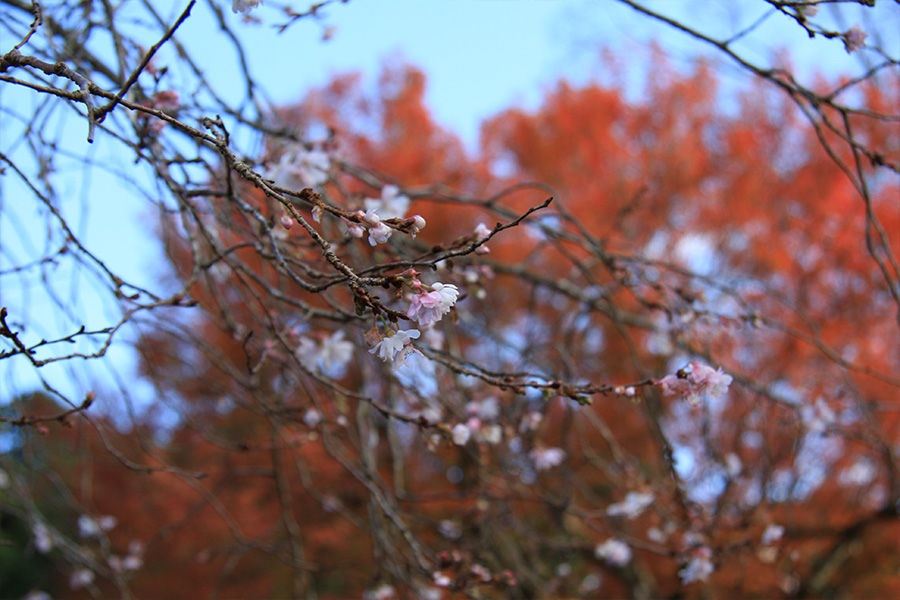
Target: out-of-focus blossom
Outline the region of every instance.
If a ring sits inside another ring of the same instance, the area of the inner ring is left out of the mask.
[[[628,519],[634,519],[644,512],[645,509],[653,503],[654,499],[654,495],[650,493],[628,492],[623,502],[610,505],[607,509],[608,516],[622,516]]]
[[[439,523],[438,530],[442,536],[450,540],[456,540],[461,538],[462,534],[462,528],[458,522],[451,520],[443,520]]]
[[[386,185],[381,189],[381,199],[366,198],[364,203],[367,210],[377,210],[382,219],[401,218],[405,217],[410,204],[410,199],[406,196],[400,193],[398,188],[393,185]]]
[[[94,572],[85,568],[77,569],[71,574],[69,583],[72,590],[77,590],[86,587],[93,583],[95,576]]]
[[[540,412],[532,411],[525,415],[520,422],[519,427],[519,432],[524,433],[537,430],[544,417]]]
[[[411,330],[399,330],[390,336],[382,338],[369,352],[373,354],[377,354],[379,358],[385,362],[393,362],[398,352],[403,351],[408,344],[410,344],[412,339],[418,339],[421,333],[417,330],[413,329]],[[401,362],[403,362],[403,356],[401,356]]]
[[[763,545],[771,545],[780,540],[785,532],[784,527],[776,524],[770,524],[763,533],[761,541]]]
[[[476,563],[470,567],[470,574],[481,580],[484,584],[493,580],[493,576],[489,569],[481,565]]]
[[[268,174],[277,186],[293,190],[318,186],[325,183],[328,179],[328,172],[331,166],[331,160],[327,153],[317,149],[309,150],[299,144],[284,151],[277,163]]]
[[[500,408],[499,403],[495,397],[491,396],[478,401],[473,401],[466,404],[466,413],[471,417],[476,417],[482,421],[491,421],[496,419],[500,413]]]
[[[330,374],[343,370],[351,360],[353,356],[355,348],[354,344],[344,339],[345,333],[343,330],[339,330],[323,341],[319,352],[318,359],[323,372]]]
[[[459,423],[452,428],[452,438],[455,445],[463,446],[467,443],[471,436],[471,431],[465,424]]]
[[[535,464],[535,468],[539,471],[548,470],[561,464],[566,456],[566,452],[560,448],[555,447],[551,448],[536,448],[531,451],[530,455]]]
[[[321,414],[318,410],[314,408],[310,408],[305,412],[303,419],[304,424],[312,428],[316,427],[322,420]]]
[[[374,589],[365,591],[362,596],[364,600],[391,600],[397,598],[396,591],[394,587],[386,583],[383,583]]]
[[[865,41],[868,36],[860,27],[857,23],[850,29],[842,35],[846,52],[849,53],[856,51],[865,46]]]
[[[814,404],[801,407],[800,411],[801,417],[809,432],[814,433],[824,433],[835,422],[836,416],[834,412],[822,398],[818,398]]]
[[[595,558],[606,561],[609,565],[619,567],[627,565],[631,560],[632,556],[632,552],[629,546],[624,542],[618,539],[611,538],[600,544],[595,549]]]
[[[332,377],[339,377],[343,375],[347,366],[353,357],[355,347],[351,342],[344,339],[345,333],[342,329],[323,340],[320,345],[310,338],[301,337],[295,350],[295,355],[304,367],[311,370],[319,369],[323,373]]]
[[[490,235],[491,231],[484,223],[479,223],[474,230],[475,240],[479,242],[484,240]]]
[[[407,315],[418,322],[422,327],[427,327],[439,321],[443,315],[447,314],[458,299],[459,293],[457,286],[450,284],[435,283],[431,286],[432,291],[417,294],[413,296]]]
[[[797,9],[804,18],[810,18],[816,16],[818,12],[819,8],[817,5],[811,4],[806,5],[800,5],[796,7]]]
[[[664,543],[668,537],[664,531],[657,527],[652,527],[647,530],[647,538],[651,541],[660,544]]]
[[[494,424],[484,427],[479,430],[479,438],[486,443],[494,445],[499,444],[502,440],[502,426]]]
[[[96,520],[86,515],[81,515],[78,520],[79,533],[81,537],[89,538],[92,537],[97,537],[103,532],[109,531],[115,527],[117,523],[117,519],[113,516],[103,516]]]
[[[36,523],[32,528],[32,534],[34,537],[35,547],[39,553],[44,554],[48,553],[53,548],[54,544],[53,536],[44,524],[40,523]]]
[[[704,546],[695,550],[691,558],[683,569],[679,570],[679,575],[685,585],[698,581],[706,581],[716,568],[711,561],[712,552],[709,548]]]
[[[235,14],[239,13],[244,14],[248,13],[255,8],[263,3],[263,0],[233,0],[232,10]]]
[[[449,587],[452,581],[449,577],[441,572],[434,572],[433,577],[434,583],[439,587],[444,588]]]
[[[739,456],[734,453],[728,453],[725,457],[725,465],[728,476],[733,479],[739,475],[743,469],[743,465]]]

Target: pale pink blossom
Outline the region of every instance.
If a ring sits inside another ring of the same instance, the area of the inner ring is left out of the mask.
[[[406,346],[410,344],[412,339],[418,339],[421,333],[417,330],[413,329],[411,330],[399,330],[392,335],[381,339],[369,352],[373,354],[377,354],[384,362],[393,362],[398,352],[404,351]]]
[[[530,455],[535,464],[535,468],[539,471],[548,470],[561,464],[566,456],[566,452],[559,448],[554,447],[550,448],[536,448],[531,451]]]
[[[376,226],[369,228],[369,237],[368,241],[371,246],[374,246],[380,243],[382,244],[386,243],[393,233],[392,229],[383,223],[379,222]]]
[[[348,226],[348,234],[352,237],[360,239],[365,235],[365,229],[357,224],[352,224]]]
[[[381,219],[374,208],[369,208],[363,215],[361,218],[364,223],[369,226],[377,226],[381,221]]]
[[[413,216],[413,222],[409,229],[409,232],[412,238],[416,237],[417,233],[426,227],[426,221],[422,216],[417,214]]]
[[[644,510],[652,504],[654,500],[654,495],[650,493],[628,492],[623,502],[613,504],[608,507],[606,512],[610,516],[622,516],[628,519],[634,519],[644,512]]]
[[[629,546],[624,542],[618,539],[611,538],[600,544],[595,549],[595,558],[606,561],[609,565],[619,567],[627,565],[631,560],[632,556],[632,552]]]
[[[655,382],[662,390],[665,395],[677,395],[691,404],[695,406],[699,404],[704,396],[714,399],[719,399],[726,394],[733,378],[725,373],[720,368],[716,370],[709,366],[693,361],[676,374],[670,374]]]
[[[447,314],[458,299],[459,293],[457,286],[450,284],[435,283],[431,286],[432,291],[414,295],[407,314],[410,318],[415,320],[424,327],[428,327],[441,319],[443,315]]]
[[[475,239],[478,242],[482,241],[490,235],[491,231],[484,223],[479,223],[476,227],[474,231]]]
[[[853,27],[843,34],[843,38],[846,52],[851,53],[865,46],[865,41],[868,36],[868,34],[863,31],[857,23]]]
[[[381,199],[366,198],[364,202],[366,208],[378,211],[382,218],[386,219],[395,218],[404,218],[410,204],[410,199],[406,196],[400,193],[396,185],[386,185],[381,189]]]

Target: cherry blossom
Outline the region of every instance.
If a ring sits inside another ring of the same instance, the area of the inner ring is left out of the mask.
[[[698,405],[704,396],[714,400],[723,397],[727,392],[729,386],[733,380],[731,376],[724,373],[721,368],[714,370],[712,367],[693,361],[676,374],[667,375],[656,382],[665,394],[679,396],[694,406]]]
[[[353,356],[355,348],[354,344],[344,339],[345,335],[345,331],[341,330],[336,332],[322,342],[318,355],[318,362],[323,372],[330,374],[343,371],[351,360]]]
[[[321,414],[318,410],[314,408],[310,408],[305,412],[303,419],[304,424],[311,428],[316,427],[322,420]]]
[[[303,146],[298,144],[284,152],[281,156],[278,163],[272,168],[269,177],[277,186],[293,190],[309,187],[315,187],[325,183],[328,179],[328,172],[331,166],[331,159],[327,153],[316,149],[308,150]]]
[[[422,327],[427,327],[439,321],[443,315],[448,313],[458,299],[459,293],[457,286],[450,284],[435,283],[431,286],[432,291],[418,294],[412,297],[411,305],[407,314],[410,318],[416,320]]]
[[[632,552],[629,546],[624,542],[618,539],[612,538],[600,544],[595,548],[595,556],[597,559],[604,560],[611,566],[621,567],[626,565],[632,560]]]
[[[421,333],[417,330],[413,329],[411,330],[399,330],[390,336],[382,338],[369,352],[375,354],[385,362],[393,362],[398,352],[402,354],[400,363],[404,363],[405,354],[401,352],[410,344],[412,339],[418,339]]]
[[[327,375],[334,377],[343,376],[347,366],[352,359],[356,347],[350,341],[344,340],[345,332],[341,330],[334,333],[329,337],[324,339],[320,345],[310,338],[301,337],[294,353],[303,366],[310,370],[318,370]]]
[[[649,506],[654,502],[654,495],[651,493],[628,492],[623,502],[610,505],[606,511],[609,516],[623,516],[628,519],[633,519],[639,516]]]
[[[69,583],[72,590],[77,590],[92,584],[95,578],[94,572],[85,568],[75,570],[71,575]]]
[[[711,561],[712,552],[710,548],[703,546],[694,551],[692,556],[684,568],[679,571],[679,575],[685,585],[698,581],[706,581],[715,569],[714,565]]]
[[[392,229],[383,223],[379,222],[376,226],[369,228],[369,245],[374,246],[380,243],[386,243],[393,233]]]
[[[806,5],[797,6],[797,9],[804,18],[810,18],[816,16],[818,12],[819,7],[813,4]]]
[[[536,448],[531,451],[530,455],[535,464],[535,468],[539,471],[548,470],[561,464],[566,456],[566,452],[559,448],[554,447],[552,448]]]
[[[367,210],[377,210],[383,219],[399,218],[404,218],[409,207],[410,200],[407,196],[400,194],[399,189],[393,185],[386,185],[381,189],[381,199],[366,198],[364,203]]]
[[[865,41],[868,36],[868,34],[863,31],[857,23],[853,27],[843,34],[843,38],[846,52],[851,53],[865,46]]]
[[[232,9],[235,14],[240,13],[244,14],[248,13],[255,8],[263,3],[263,0],[233,0]]]
[[[81,515],[78,520],[79,533],[81,537],[99,537],[101,533],[113,529],[117,523],[117,519],[113,516],[103,516],[96,520],[86,515]]]
[[[422,216],[417,214],[412,217],[413,222],[409,229],[409,232],[412,238],[416,237],[417,233],[426,227],[426,221]]]
[[[36,523],[32,528],[32,534],[34,538],[35,547],[39,553],[44,554],[48,553],[54,546],[54,540],[52,535],[45,525],[41,523]]]
[[[451,432],[453,441],[455,445],[463,446],[467,443],[471,436],[471,430],[465,424],[459,423],[453,427]]]
[[[771,545],[780,540],[783,535],[785,530],[784,527],[776,524],[770,524],[763,533],[761,541],[765,545]]]
[[[495,424],[486,426],[479,428],[478,435],[479,440],[492,445],[495,445],[500,443],[502,439],[502,426]]]

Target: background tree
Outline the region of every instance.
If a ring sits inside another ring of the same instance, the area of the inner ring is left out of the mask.
[[[143,43],[122,7],[81,5],[79,15],[6,0],[20,42],[0,59],[0,80],[40,97],[48,113],[72,106],[83,115],[91,139],[115,142],[135,159],[134,173],[120,173],[155,201],[168,265],[154,288],[128,282],[79,241],[54,186],[57,146],[29,126],[27,158],[0,156],[49,220],[46,255],[2,271],[5,278],[56,274],[73,258],[121,310],[109,326],[81,326],[39,341],[17,314],[2,313],[3,358],[34,367],[103,356],[127,330],[140,354],[140,379],[155,387],[153,406],[136,408],[122,385],[119,409],[96,410],[93,393],[75,401],[44,378],[48,393],[21,397],[3,414],[7,451],[0,459],[4,535],[16,560],[54,575],[44,585],[26,570],[7,576],[18,595],[32,587],[63,597],[454,597],[860,596],[899,593],[897,421],[900,226],[897,62],[856,26],[838,31],[818,23],[815,3],[767,2],[772,15],[872,59],[861,75],[802,85],[786,65],[758,66],[737,53],[735,39],[715,38],[627,1],[648,18],[662,20],[757,76],[738,90],[721,91],[717,65],[703,59],[680,71],[659,50],[648,51],[644,91],[634,100],[621,78],[579,86],[561,81],[534,111],[510,109],[485,122],[479,152],[469,156],[455,134],[439,128],[424,101],[426,75],[412,66],[386,66],[373,92],[355,75],[339,76],[295,106],[269,106],[245,69],[242,101],[229,104],[203,77],[177,36],[194,3],[172,22],[141,5],[160,31],[155,43]],[[287,14],[285,28],[321,9]],[[93,49],[100,39],[111,41],[115,56]],[[606,64],[613,74],[624,62],[611,53]],[[234,2],[234,11],[249,12],[256,2]],[[58,300],[77,326],[80,312]]]

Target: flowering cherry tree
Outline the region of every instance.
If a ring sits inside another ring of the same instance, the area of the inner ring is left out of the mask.
[[[182,3],[170,15],[153,3],[2,1],[0,172],[22,205],[2,204],[0,359],[43,389],[4,388],[0,466],[0,586],[14,597],[278,597],[313,598],[886,596],[899,593],[900,421],[898,417],[900,297],[900,134],[898,49],[882,45],[878,28],[844,22],[844,15],[867,15],[869,1],[758,1],[734,31],[672,17],[630,0],[619,3],[720,57],[693,59],[685,72],[654,48],[630,58],[647,83],[637,100],[621,82],[559,83],[533,112],[510,108],[485,122],[477,153],[435,123],[424,103],[425,75],[413,66],[386,66],[375,90],[348,74],[284,107],[270,103],[247,60],[242,28],[269,26],[288,36],[302,19],[322,24],[324,40],[349,6],[327,0],[301,11],[261,1]],[[73,172],[143,198],[162,257],[150,275],[96,249],[79,207],[114,212],[72,186]],[[860,72],[804,81],[783,58],[757,63],[742,51],[768,18],[789,24],[796,35],[861,58]],[[224,90],[209,80],[184,28],[202,11],[217,24],[236,64]],[[136,372],[117,377],[114,359],[125,348],[134,352]],[[716,88],[724,68],[747,74],[738,91]],[[110,365],[115,375],[88,381],[84,364]],[[28,242],[27,227],[47,238]],[[603,68],[620,69],[613,52]]]

